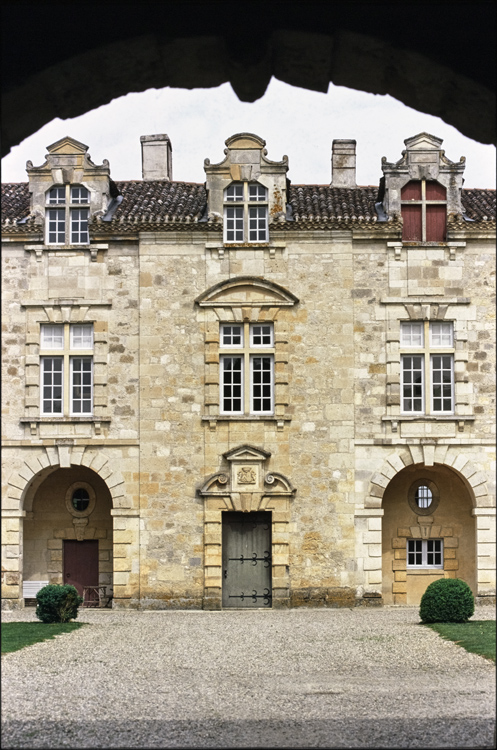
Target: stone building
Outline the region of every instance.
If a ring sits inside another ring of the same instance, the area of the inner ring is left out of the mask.
[[[417,604],[428,583],[441,577],[463,577],[480,603],[495,601],[494,382],[495,190],[463,189],[464,160],[449,161],[439,139],[425,132],[407,139],[399,161],[382,160],[379,186],[356,186],[355,140],[333,141],[331,185],[293,185],[288,178],[288,157],[271,162],[261,137],[244,132],[228,138],[221,162],[205,161],[205,184],[172,181],[172,148],[167,135],[142,136],[143,180],[113,182],[108,162],[95,166],[85,145],[67,136],[51,146],[41,167],[28,162],[26,183],[3,185],[3,359],[2,590],[4,607],[22,606],[44,583],[72,582],[80,589],[100,586],[116,608],[205,608]]]

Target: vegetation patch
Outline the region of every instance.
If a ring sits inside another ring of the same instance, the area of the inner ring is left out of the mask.
[[[493,620],[477,620],[464,623],[439,623],[427,624],[426,626],[437,632],[443,638],[452,641],[466,650],[466,651],[480,655],[495,662],[496,660],[496,622]]]
[[[71,632],[84,626],[84,623],[53,623],[31,622],[3,622],[1,630],[1,654],[12,652],[45,640],[53,638],[57,635]]]

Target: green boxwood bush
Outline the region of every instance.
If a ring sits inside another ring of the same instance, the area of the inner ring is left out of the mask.
[[[474,597],[468,584],[460,579],[446,578],[432,582],[427,588],[421,599],[419,615],[422,621],[426,623],[460,623],[465,622],[474,614]]]
[[[36,596],[37,603],[36,612],[38,619],[45,623],[66,623],[73,619],[77,618],[79,605],[83,603],[83,598],[79,596],[76,588],[71,585],[48,585],[39,590]]]

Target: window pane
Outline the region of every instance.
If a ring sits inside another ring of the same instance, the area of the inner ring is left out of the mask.
[[[65,244],[65,209],[50,209],[47,211],[48,231],[48,242],[52,244]]]
[[[255,207],[249,209],[249,241],[254,242],[267,241],[267,207]]]
[[[221,333],[220,342],[222,347],[234,346],[239,347],[243,346],[243,329],[241,325],[222,325],[221,329]]]
[[[252,369],[252,412],[257,413],[272,413],[273,391],[273,376],[272,357],[252,357],[251,361]]]
[[[43,357],[41,360],[41,370],[42,412],[44,414],[62,414],[62,376],[63,362],[62,357]]]
[[[272,324],[259,324],[255,325],[255,324],[251,326],[251,346],[273,346],[273,335],[272,337],[273,328]]]
[[[63,349],[64,341],[64,331],[62,325],[41,325],[41,348],[46,349]]]
[[[453,326],[451,322],[447,323],[430,323],[431,345],[443,347],[441,346],[451,347],[453,344]]]
[[[86,244],[89,242],[88,225],[88,216],[89,212],[88,209],[71,209],[71,244]]]
[[[73,357],[71,361],[71,412],[74,414],[92,414],[92,358]]]
[[[422,209],[421,205],[415,205],[401,204],[401,213],[403,221],[402,239],[405,241],[422,241]]]
[[[424,328],[423,323],[419,322],[413,323],[401,323],[401,346],[417,346],[419,347],[423,346],[423,330]]]
[[[58,187],[51,188],[48,194],[48,204],[65,204],[65,186],[60,186]]]
[[[71,349],[93,349],[93,324],[84,324],[82,325],[71,325],[70,333],[71,341]]]
[[[85,187],[79,186],[73,186],[71,189],[71,203],[85,203],[85,204],[90,202],[89,197],[89,191]]]
[[[243,184],[231,184],[225,191],[225,201],[230,201],[238,202],[243,201]]]
[[[453,412],[453,360],[452,355],[439,356],[438,354],[431,357],[432,371],[432,386],[433,412]]]
[[[221,392],[222,412],[227,413],[240,413],[242,410],[242,357],[221,357]]]
[[[444,242],[446,238],[446,205],[428,205],[426,207],[426,241],[431,242]]]
[[[432,499],[432,493],[428,486],[421,486],[416,489],[415,496],[415,501],[419,508],[427,508],[431,505]]]
[[[249,201],[267,201],[267,190],[264,186],[260,185],[249,185]]]
[[[421,187],[421,181],[416,181],[412,180],[402,187],[401,192],[401,200],[421,200],[422,196]]]
[[[402,356],[402,408],[404,412],[422,412],[423,408],[422,404],[423,394],[423,356]]]
[[[434,181],[426,181],[426,200],[446,200],[446,188],[438,182]]]
[[[226,241],[231,242],[243,242],[244,238],[243,208],[225,208]]]

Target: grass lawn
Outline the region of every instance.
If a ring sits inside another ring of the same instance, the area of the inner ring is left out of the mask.
[[[1,652],[2,654],[19,650],[27,646],[52,638],[57,635],[65,633],[69,633],[83,626],[84,623],[73,622],[67,623],[18,622],[6,622],[2,623],[1,634]]]
[[[425,625],[436,631],[445,639],[450,640],[459,645],[469,652],[475,653],[491,660],[496,661],[496,622],[488,620],[477,620],[464,623],[434,623]]]

